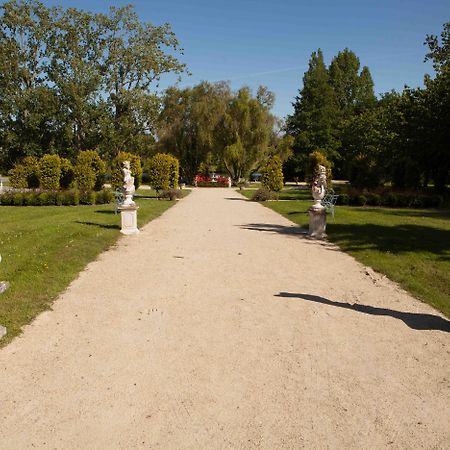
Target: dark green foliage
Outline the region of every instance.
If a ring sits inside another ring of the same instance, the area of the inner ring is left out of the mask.
[[[75,175],[75,182],[79,191],[86,192],[94,190],[100,190],[104,183],[106,170],[106,166],[96,151],[92,150],[88,150],[86,151],[82,151],[78,154],[77,161],[74,171]]]
[[[74,169],[71,163],[68,159],[64,158],[60,158],[61,175],[60,178],[60,188],[63,189],[69,189],[74,179]]]
[[[164,199],[164,198],[168,199],[172,201],[182,198],[182,191],[179,189],[172,188],[172,189],[165,190],[161,192],[160,197]]]
[[[13,205],[16,206],[22,206],[24,201],[24,198],[22,193],[15,193],[13,196]]]
[[[331,188],[332,182],[332,176],[331,163],[322,152],[318,151],[314,151],[308,155],[307,164],[306,162],[305,178],[306,182],[310,184],[312,183],[313,179],[319,175],[319,165],[326,167],[327,186]]]
[[[337,204],[340,205],[349,205],[350,201],[350,197],[348,194],[344,193],[341,194],[340,193],[337,199]]]
[[[38,0],[11,1],[3,2],[0,12],[0,146],[0,169],[7,170],[26,155],[42,156],[47,153],[57,153],[61,156],[74,158],[81,149],[97,148],[111,161],[121,148],[130,147],[141,153],[148,152],[154,141],[152,134],[159,110],[159,99],[153,88],[155,80],[165,73],[182,73],[186,67],[177,60],[178,42],[168,23],[158,26],[140,21],[132,6],[110,8],[108,12],[93,13],[74,8],[48,7]]]
[[[48,190],[58,190],[60,186],[61,168],[61,161],[59,155],[44,155],[39,161],[39,166],[38,173],[40,185],[41,189]]]
[[[167,190],[170,188],[174,188],[178,185],[177,160],[173,156],[166,154],[159,153],[148,160],[146,170],[149,177],[149,183],[156,191]]]
[[[104,190],[97,192],[97,196],[96,200],[97,204],[107,204],[111,203],[114,199],[114,195],[112,191],[108,189],[104,189]]]
[[[113,160],[111,170],[111,184],[113,189],[116,190],[121,189],[124,183],[123,178],[123,161],[130,161],[130,167],[131,173],[134,178],[134,185],[137,190],[141,184],[143,171],[140,158],[138,155],[126,152],[119,152],[116,158]]]
[[[382,202],[381,195],[374,193],[367,195],[367,204],[373,206],[381,206]]]
[[[277,197],[276,196],[273,191],[270,190],[266,188],[259,188],[254,194],[251,199],[253,201],[262,202],[275,199]]]
[[[0,205],[7,206],[70,206],[68,205],[76,206],[80,204],[88,205],[99,204],[107,204],[115,200],[111,190],[105,190],[98,192],[93,191],[89,192],[80,192],[77,190],[72,190],[70,191],[51,191],[41,192],[37,191],[31,192],[7,192],[0,195]]]
[[[275,156],[270,158],[268,162],[261,168],[261,175],[262,173],[261,182],[262,186],[270,191],[278,192],[282,190],[284,185],[283,180],[282,164],[280,158],[277,156]]]
[[[8,172],[10,184],[12,187],[21,189],[22,188],[39,188],[39,180],[38,176],[39,172],[39,160],[35,157],[29,156],[31,157],[25,157],[20,164],[18,164],[12,169]]]

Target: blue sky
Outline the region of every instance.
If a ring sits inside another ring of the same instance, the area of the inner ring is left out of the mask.
[[[272,1],[262,0],[194,1],[172,0],[146,1],[142,0],[128,1],[80,0],[76,2],[65,0],[43,0],[45,4],[79,8],[92,11],[105,11],[110,6],[121,6],[133,2],[141,19],[157,25],[167,22],[171,24],[184,50],[182,61],[186,63],[193,76],[183,78],[179,87],[191,86],[203,80],[213,81],[230,80],[234,90],[246,84],[255,90],[261,84],[265,85],[276,94],[275,114],[282,117],[292,112],[291,104],[301,87],[303,74],[307,68],[311,53],[318,48],[322,48],[327,64],[341,50],[347,47],[355,52],[363,65],[367,65],[372,73],[377,94],[393,89],[401,91],[405,84],[412,87],[421,86],[424,73],[432,73],[431,64],[422,62],[427,49],[423,44],[426,34],[440,34],[444,22],[450,21],[450,0],[315,0],[284,0]],[[169,77],[162,81],[161,86],[172,84],[175,80]]]

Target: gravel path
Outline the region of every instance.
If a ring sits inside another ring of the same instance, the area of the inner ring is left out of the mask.
[[[147,226],[137,236],[121,238],[117,246],[91,263],[48,312],[43,313],[17,339],[0,351],[0,449],[56,448],[61,449],[256,449],[304,448],[331,449],[448,449],[450,445],[450,323],[429,307],[416,301],[387,279],[371,272],[330,244],[308,240],[295,225],[268,209],[243,199],[236,191],[226,189],[199,189]]]

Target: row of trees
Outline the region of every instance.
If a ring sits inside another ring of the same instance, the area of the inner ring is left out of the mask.
[[[438,191],[442,191],[449,179],[450,157],[450,23],[446,23],[440,39],[436,36],[427,36],[426,41],[429,51],[425,58],[431,60],[436,74],[434,78],[426,75],[423,88],[413,89],[406,87],[401,94],[393,91],[376,98],[373,91],[373,84],[369,69],[365,67],[360,71],[359,58],[351,51],[346,49],[335,57],[327,68],[320,50],[312,54],[308,70],[303,77],[303,86],[294,102],[294,113],[286,120],[286,133],[294,138],[294,155],[284,167],[288,177],[303,177],[308,156],[312,151],[319,151],[332,161],[334,176],[349,179],[356,187],[375,187],[387,181],[400,188],[421,188],[432,182]]]
[[[121,150],[127,148],[144,155],[154,142],[154,130],[159,112],[159,99],[153,88],[163,73],[182,73],[186,67],[174,56],[180,51],[177,40],[169,25],[156,26],[141,22],[131,6],[110,9],[108,14],[95,14],[73,8],[65,9],[58,7],[48,8],[37,0],[10,1],[3,3],[0,10],[0,169],[9,169],[18,160],[26,156],[41,156],[46,153],[55,153],[74,160],[80,150],[97,148],[103,159],[111,160]]]

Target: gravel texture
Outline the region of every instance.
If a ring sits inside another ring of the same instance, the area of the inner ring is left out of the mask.
[[[392,282],[360,264],[329,243],[310,240],[294,224],[261,205],[246,201],[232,189],[197,189],[162,216],[147,225],[138,236],[122,237],[117,245],[88,266],[48,312],[43,313],[9,345],[0,350],[0,449],[56,448],[61,449],[295,449],[413,449],[448,449],[450,445],[450,323],[434,310],[411,297]]]

